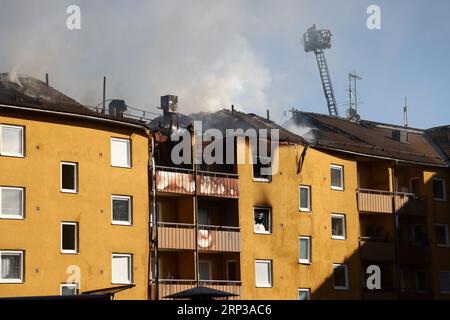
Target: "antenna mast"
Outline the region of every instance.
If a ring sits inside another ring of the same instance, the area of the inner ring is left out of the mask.
[[[358,113],[358,109],[357,88],[357,80],[362,80],[362,78],[355,74],[349,73],[349,107],[347,110],[347,118],[350,120],[354,120],[359,121],[360,117]]]

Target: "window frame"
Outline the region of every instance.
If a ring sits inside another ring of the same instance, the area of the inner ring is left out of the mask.
[[[272,225],[273,220],[272,217],[273,213],[272,211],[272,207],[258,206],[254,206],[253,209],[253,223],[254,229],[253,227],[254,234],[258,234],[267,235],[272,234],[273,230]],[[268,222],[269,231],[259,231],[255,230],[255,211],[258,209],[265,209],[269,210],[269,224]]]
[[[211,260],[205,259],[199,259],[198,261],[198,265],[200,266],[201,262],[202,264],[206,264],[208,265],[208,269],[209,277],[211,279],[200,279],[200,267],[199,267],[199,271],[198,276],[199,274],[199,280],[202,281],[211,281],[213,277],[212,274],[212,264]]]
[[[4,279],[0,278],[0,283],[18,284],[23,283],[24,283],[24,251],[16,250],[0,250],[0,277],[1,275],[1,258],[3,254],[19,254],[20,256],[20,270],[19,268],[20,274],[20,278],[12,279]]]
[[[414,194],[412,188],[413,182],[414,180],[418,180],[419,182],[419,187],[422,183],[422,181],[421,177],[415,176],[417,177],[413,177],[409,178],[409,193],[413,194],[419,197],[420,193],[416,194]]]
[[[132,196],[120,195],[112,195],[111,198],[111,223],[114,225],[131,226],[133,221],[132,216]],[[116,200],[128,200],[128,221],[120,221],[114,220],[114,210],[113,201]]]
[[[79,231],[78,222],[74,222],[65,221],[61,222],[61,227],[60,242],[61,240],[60,249],[60,253],[63,254],[78,254],[79,252],[79,243],[78,245],[79,237]],[[65,225],[70,225],[75,226],[75,248],[74,250],[68,249],[63,249],[63,226]]]
[[[436,245],[438,247],[449,247],[450,245],[449,236],[448,225],[446,224],[439,223],[435,223],[435,227]],[[439,243],[436,241],[438,240],[437,238],[436,227],[444,227],[445,232],[446,242],[445,244]]]
[[[312,262],[312,244],[311,237],[309,236],[299,236],[299,257],[298,262],[301,264],[310,265]],[[301,240],[308,240],[308,246],[307,259],[302,259],[301,256],[301,244],[300,246]]]
[[[113,253],[111,256],[111,283],[114,284],[133,284],[134,279],[133,274],[133,254],[127,253]],[[114,265],[113,260],[114,262],[114,257],[125,257],[129,258],[128,261],[128,272],[129,280],[124,282],[123,281],[119,281],[114,279],[114,274],[113,269]]]
[[[267,176],[269,177],[255,177],[255,165],[259,164],[257,163],[252,163],[252,181],[255,182],[269,183],[272,182],[272,175],[273,177],[272,170],[272,162],[268,167],[269,169],[270,167],[270,175]],[[267,158],[271,160],[272,161],[272,157],[270,156],[261,156],[257,155],[256,157],[257,159],[256,161],[258,162],[260,158]],[[266,167],[268,166],[264,164],[259,165],[262,167]]]
[[[440,280],[440,277],[442,273],[446,273],[449,279],[449,283],[450,281],[450,269],[449,271],[445,270],[441,270],[443,271],[438,271],[439,275],[439,293],[444,294],[450,294],[450,289],[447,291],[443,291],[442,288]]]
[[[20,158],[24,158],[25,156],[25,144],[24,146],[25,138],[24,140],[25,127],[23,126],[4,124],[0,124],[0,156],[11,157]],[[20,140],[21,146],[21,153],[17,154],[5,152],[3,150],[3,128],[15,129],[19,129],[21,133],[21,142]]]
[[[311,289],[309,288],[298,288],[298,299],[296,300],[303,301],[303,299],[300,299],[300,293],[302,292],[306,292],[307,294],[307,299],[304,300],[311,300]]]
[[[349,281],[348,272],[348,268],[347,264],[341,263],[333,263],[333,288],[336,290],[349,290]],[[337,267],[344,267],[345,283],[345,285],[343,286],[336,286],[334,276],[334,272]]]
[[[299,211],[304,212],[311,212],[312,210],[311,199],[312,201],[311,193],[311,189],[312,189],[310,185],[300,185],[299,188]],[[301,198],[301,190],[304,189],[308,190],[308,200],[307,207],[302,207]]]
[[[335,240],[346,240],[347,238],[346,216],[345,214],[339,213],[333,213],[332,212],[330,221],[331,225],[331,238]],[[332,224],[333,218],[341,218],[343,221],[343,236],[337,235],[333,235],[333,229]]]
[[[60,192],[64,193],[77,194],[78,192],[78,163],[76,162],[61,161],[60,164]],[[63,188],[63,165],[68,165],[74,167],[74,189],[67,189]]]
[[[24,220],[25,218],[25,188],[21,187],[4,186],[0,186],[0,219],[17,220]],[[21,192],[21,215],[8,215],[2,214],[2,193],[3,189],[16,190],[20,190]]]
[[[332,190],[343,191],[344,191],[344,166],[342,165],[331,164],[330,167],[330,187]],[[341,187],[333,186],[332,183],[332,173],[331,175],[332,169],[339,169],[341,173],[340,180]]]
[[[238,266],[238,261],[235,259],[227,259],[226,262],[226,272],[227,280],[230,281],[234,281],[237,279],[231,280],[229,278],[229,264],[233,264],[233,262],[236,266],[236,278],[239,278],[238,273],[239,273]]]
[[[75,290],[75,294],[73,295],[77,295],[79,294],[78,291],[78,283],[61,283],[60,286],[60,296],[63,296],[62,291],[63,287],[67,287],[74,288]]]
[[[424,293],[428,291],[428,285],[427,287],[428,277],[427,272],[424,270],[416,270],[414,274],[414,277],[415,291],[420,293]],[[425,276],[425,284],[426,288],[424,289],[423,290],[418,288],[418,275],[419,273],[423,273]]]
[[[254,263],[255,269],[255,287],[258,288],[272,288],[273,286],[273,264],[272,260],[264,259],[255,259],[255,265]],[[256,267],[257,263],[267,263],[269,266],[269,272],[268,276],[269,280],[269,285],[264,285],[258,284],[257,278]]]
[[[111,167],[118,168],[128,168],[128,169],[132,168],[132,150],[131,139],[129,138],[125,138],[111,137],[110,140],[110,157],[111,161],[110,163]],[[130,162],[126,165],[121,165],[113,162],[113,151],[112,144],[113,146],[113,141],[120,142],[127,142],[128,152],[128,162]]]
[[[433,199],[436,201],[447,201],[447,196],[446,192],[447,192],[446,184],[446,180],[442,178],[437,177],[433,177],[432,179],[433,187]],[[434,181],[440,181],[442,182],[443,194],[443,198],[436,198],[434,192]]]

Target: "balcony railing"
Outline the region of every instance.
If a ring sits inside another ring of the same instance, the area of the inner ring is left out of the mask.
[[[366,189],[357,189],[357,199],[358,209],[360,212],[375,213],[393,213],[393,193],[389,191]],[[408,215],[420,217],[424,217],[427,213],[426,208],[426,200],[410,193],[396,192],[395,195],[395,208],[398,214],[404,216]]]
[[[395,261],[395,251],[394,242],[388,239],[381,239],[366,237],[360,237],[360,251],[361,259],[365,261],[377,262],[388,261]]]
[[[200,250],[207,251],[237,252],[240,252],[241,238],[240,227],[228,227],[205,225],[199,225],[198,238],[198,245]]]
[[[240,252],[241,242],[241,235],[239,227],[232,227],[199,225],[198,236],[198,246],[199,250],[207,251],[230,252]],[[195,224],[190,224],[159,222],[158,225],[158,240],[159,248],[164,249],[191,250],[195,250],[196,243],[195,230]]]
[[[196,286],[196,280],[172,279],[160,279],[159,282],[159,295],[160,299],[165,299],[166,296],[182,291],[190,289]],[[215,280],[200,280],[199,285],[208,287],[227,292],[239,295],[235,297],[228,298],[232,300],[237,300],[241,299],[242,291],[242,285],[241,281]],[[156,285],[154,280],[152,286]]]
[[[238,198],[239,196],[238,175],[232,174],[204,171],[197,170],[198,195],[227,198]],[[195,194],[195,188],[194,171],[190,169],[157,166],[156,175],[156,185],[157,191],[162,192],[185,194]]]
[[[431,259],[431,255],[429,246],[425,244],[417,244],[409,242],[400,242],[399,247],[399,257],[401,265],[415,265],[426,264],[430,263]]]

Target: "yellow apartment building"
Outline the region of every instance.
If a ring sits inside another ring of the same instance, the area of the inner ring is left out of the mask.
[[[33,103],[15,103],[7,102],[0,105],[0,297],[63,295],[131,285],[129,289],[116,294],[116,299],[148,299],[149,235],[149,200],[148,173],[149,131],[141,121],[99,114],[79,105],[68,103],[35,102]]]
[[[153,298],[159,298],[200,284],[234,293],[241,299],[449,299],[450,255],[448,233],[449,217],[447,199],[448,162],[446,157],[425,131],[365,121],[358,123],[326,116],[297,112],[294,117],[294,125],[311,128],[309,141],[255,115],[225,109],[210,115],[192,115],[193,120],[202,120],[204,128],[280,129],[280,145],[274,152],[278,153],[277,173],[263,178],[254,171],[259,166],[248,163],[227,166],[199,165],[196,173],[193,166],[176,166],[170,163],[170,146],[165,139],[156,139],[156,199],[158,210],[157,258],[154,251],[152,276]],[[369,290],[366,285],[367,268],[374,264],[381,270],[381,289]],[[236,149],[241,155],[249,152],[248,141],[236,140]]]

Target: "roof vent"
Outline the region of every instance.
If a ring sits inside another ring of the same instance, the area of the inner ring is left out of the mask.
[[[401,143],[408,143],[408,132],[403,130],[393,130],[392,133],[392,139]]]

